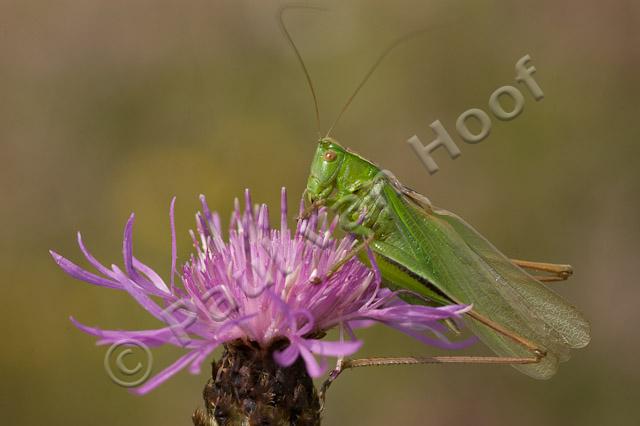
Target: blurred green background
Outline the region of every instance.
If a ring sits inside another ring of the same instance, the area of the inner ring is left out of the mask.
[[[286,19],[317,86],[325,130],[349,94],[382,49],[395,37],[429,25],[433,31],[398,48],[381,66],[334,131],[336,139],[394,172],[403,182],[429,196],[434,203],[462,215],[511,257],[574,264],[574,278],[555,287],[585,313],[593,325],[593,340],[548,382],[538,382],[504,366],[433,366],[359,370],[345,373],[329,392],[326,425],[636,425],[639,417],[638,318],[639,283],[636,275],[640,211],[639,125],[640,5],[635,1],[363,1],[312,3],[327,6],[328,12],[291,11]],[[206,193],[210,204],[227,218],[234,198],[249,186],[256,200],[276,204],[281,185],[289,188],[291,208],[303,190],[316,136],[312,104],[303,76],[274,18],[280,2],[236,1],[1,1],[0,5],[0,194],[2,293],[2,423],[9,425],[77,425],[189,424],[192,411],[199,406],[208,368],[199,377],[182,373],[146,397],[134,397],[108,379],[102,366],[105,349],[69,324],[68,316],[107,328],[138,328],[158,325],[125,294],[77,283],[58,270],[46,251],[51,248],[80,262],[74,233],[81,229],[89,247],[105,264],[120,263],[121,234],[129,212],[136,211],[135,246],[137,256],[168,277],[170,245],[167,211],[171,196],[176,195],[180,260],[187,259],[198,193]],[[514,83],[514,63],[529,53],[546,98],[536,103],[526,91],[524,113],[509,123],[493,120],[492,134],[479,145],[464,144],[454,132],[457,115],[474,106],[487,110],[488,97],[498,86]],[[435,154],[442,171],[430,176],[405,141],[416,133],[425,144],[434,138],[428,124],[439,118],[462,149],[462,157],[452,161],[442,149]],[[439,352],[379,326],[365,331],[363,355],[437,354]],[[154,350],[157,371],[181,353],[178,349]],[[479,345],[467,353],[486,353]]]

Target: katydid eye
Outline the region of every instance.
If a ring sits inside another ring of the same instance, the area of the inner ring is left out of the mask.
[[[331,162],[333,161],[337,158],[337,154],[333,151],[328,151],[324,154],[324,158],[327,162]]]

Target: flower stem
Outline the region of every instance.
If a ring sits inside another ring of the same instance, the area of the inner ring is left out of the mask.
[[[196,410],[192,418],[195,426],[286,425],[316,426],[320,425],[320,404],[316,390],[301,358],[289,367],[281,367],[273,360],[273,351],[279,348],[273,346],[268,350],[261,349],[256,346],[250,346],[243,342],[236,341],[225,345],[225,350],[220,360],[212,363],[212,376],[208,381],[203,391],[204,407]]]

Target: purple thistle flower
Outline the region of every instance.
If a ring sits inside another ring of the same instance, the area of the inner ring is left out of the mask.
[[[175,285],[177,253],[174,214],[175,198],[171,201],[172,268],[168,285],[157,273],[133,256],[132,243],[133,213],[125,226],[123,242],[123,269],[115,265],[107,268],[92,256],[78,233],[78,245],[87,260],[100,275],[89,272],[53,251],[52,255],[57,264],[72,277],[95,285],[126,291],[147,311],[167,326],[158,329],[136,331],[104,330],[83,325],[71,317],[71,321],[81,330],[98,337],[97,345],[110,345],[128,339],[153,347],[167,344],[186,348],[188,352],[163,371],[133,391],[144,395],[184,368],[195,374],[200,372],[201,364],[218,346],[235,341],[240,341],[267,349],[277,342],[285,343],[272,353],[279,366],[290,366],[301,356],[309,376],[318,377],[326,370],[326,357],[351,356],[361,347],[362,341],[356,340],[353,329],[381,323],[403,332],[425,343],[445,348],[458,348],[468,345],[469,341],[451,342],[444,337],[445,328],[439,321],[449,318],[456,319],[470,308],[463,305],[433,307],[404,303],[395,293],[380,287],[380,275],[370,252],[371,270],[354,257],[329,278],[323,278],[332,266],[343,258],[357,242],[351,235],[338,240],[332,236],[338,222],[337,217],[329,224],[326,212],[322,210],[299,222],[294,233],[287,226],[286,191],[282,188],[280,230],[270,228],[267,205],[252,206],[248,190],[245,194],[246,207],[242,212],[237,198],[231,220],[228,242],[223,240],[219,216],[211,211],[201,195],[202,211],[196,214],[197,232],[191,234],[196,252],[182,268],[182,288]],[[323,341],[324,332],[339,325],[351,336],[349,341]],[[318,285],[311,282],[316,276],[322,278]]]

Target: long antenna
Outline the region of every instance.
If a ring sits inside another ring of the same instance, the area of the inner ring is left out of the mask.
[[[423,29],[411,32],[397,39],[388,46],[380,55],[358,85],[355,90],[345,103],[337,117],[327,132],[326,137],[329,137],[332,131],[348,108],[356,96],[377,68],[389,53],[391,53],[396,47],[412,38],[427,32],[430,28],[428,29]]]
[[[305,9],[325,11],[327,9],[313,6],[301,5],[297,5],[286,5],[280,8],[278,14],[280,26],[284,34],[292,48],[301,66],[305,76],[313,98],[318,132],[319,137],[321,138],[319,105],[317,97],[313,83],[307,68],[299,51],[284,23],[283,17],[285,10],[296,9]]]

